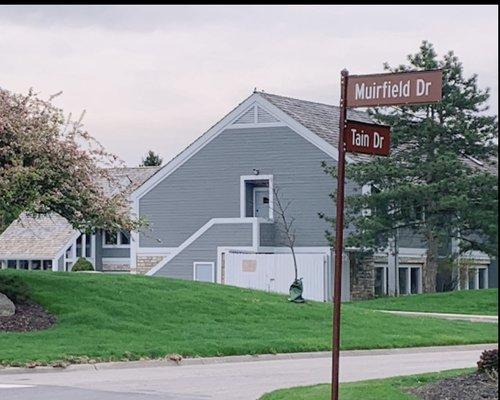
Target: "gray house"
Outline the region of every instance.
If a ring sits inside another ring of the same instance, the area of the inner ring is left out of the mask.
[[[319,211],[332,216],[335,210],[329,194],[336,184],[322,170],[321,161],[333,164],[337,161],[338,123],[338,107],[264,93],[255,92],[162,168],[148,168],[120,169],[115,172],[125,179],[122,187],[109,190],[128,190],[133,214],[149,219],[149,229],[139,232],[98,232],[90,237],[74,232],[58,242],[52,253],[43,256],[38,250],[27,248],[21,252],[14,245],[23,225],[41,224],[24,216],[0,235],[0,258],[4,268],[48,268],[55,270],[69,270],[78,256],[90,258],[98,271],[108,272],[115,271],[220,283],[280,292],[286,292],[293,276],[290,253],[287,247],[274,209],[276,188],[282,201],[291,201],[287,214],[295,219],[299,275],[304,277],[305,296],[322,301],[331,298],[331,283],[332,255],[325,236],[327,224],[317,216]],[[402,234],[398,241],[397,252],[390,248],[368,260],[359,263],[355,257],[346,256],[344,262],[343,299],[369,297],[375,294],[416,293],[421,292],[421,270],[425,262],[425,245],[410,235]],[[469,266],[465,289],[497,286],[489,271],[492,262],[485,254],[468,254]],[[52,237],[63,222],[44,222],[50,229],[36,235]],[[372,122],[365,113],[350,110],[349,119]],[[347,154],[347,162],[362,162],[367,156]],[[366,190],[348,182],[347,192]]]

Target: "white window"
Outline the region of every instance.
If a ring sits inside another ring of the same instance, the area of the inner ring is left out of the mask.
[[[257,175],[241,176],[240,181],[240,218],[251,217],[255,217],[267,219],[271,221],[273,220],[273,203],[274,199],[273,188],[273,175]]]
[[[112,231],[104,230],[102,236],[102,247],[105,248],[128,248],[130,245],[130,235],[128,232],[120,231]]]
[[[468,268],[468,272],[467,283],[466,289],[470,290],[483,289],[488,288],[488,271],[486,266],[482,267],[477,266],[473,266]]]
[[[405,295],[422,293],[422,281],[421,266],[409,265],[400,265],[398,269],[398,275],[399,295]]]
[[[212,262],[194,262],[193,267],[193,279],[196,281],[211,282],[215,282],[215,264]]]

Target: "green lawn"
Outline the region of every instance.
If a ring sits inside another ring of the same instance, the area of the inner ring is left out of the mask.
[[[377,400],[413,400],[418,398],[405,392],[410,388],[420,386],[435,381],[472,372],[472,369],[463,369],[427,374],[376,380],[372,380],[350,383],[340,384],[340,398],[343,400],[358,400],[362,399]],[[260,400],[330,400],[330,385],[324,384],[320,385],[293,388],[280,390],[264,395]]]
[[[457,291],[443,293],[415,295],[409,296],[379,298],[374,300],[357,302],[351,303],[356,306],[368,309],[429,312],[450,313],[467,314],[490,315],[498,315],[498,289],[481,289],[483,290]]]
[[[0,364],[20,365],[32,361],[42,363],[64,360],[79,362],[78,358],[87,357],[97,360],[116,360],[146,357],[156,358],[175,353],[187,356],[219,356],[226,355],[329,350],[331,341],[331,306],[325,303],[309,302],[302,304],[289,303],[285,296],[213,284],[129,275],[115,275],[3,270],[0,274],[15,274],[32,286],[34,299],[58,317],[58,323],[48,330],[29,333],[0,333]],[[384,314],[348,304],[343,307],[342,349],[366,349],[497,342],[497,328],[496,324],[474,323],[423,318],[413,318]]]

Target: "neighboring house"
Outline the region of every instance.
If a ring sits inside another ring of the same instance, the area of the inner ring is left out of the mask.
[[[330,299],[332,292],[332,255],[324,233],[330,226],[318,217],[319,211],[331,216],[336,211],[329,195],[335,187],[335,182],[322,170],[321,161],[335,164],[338,154],[338,107],[263,93],[256,91],[161,169],[119,169],[129,193],[133,214],[146,218],[151,223],[147,231],[127,233],[98,232],[90,237],[70,237],[66,243],[61,240],[57,253],[50,254],[53,270],[69,270],[76,257],[82,255],[90,258],[98,271],[115,271],[211,282],[285,292],[293,279],[293,266],[290,253],[280,232],[274,211],[274,188],[278,188],[283,199],[292,201],[287,213],[295,219],[299,277],[304,277],[304,296],[321,301]],[[421,269],[425,262],[425,247],[419,240],[399,240],[397,261],[389,250],[359,264],[354,257],[345,256],[342,299],[370,297],[377,293],[412,293],[421,291]],[[20,231],[10,228],[17,226],[16,222],[0,236],[0,260],[5,260],[4,267],[16,268],[21,260],[46,259],[35,253],[19,254],[4,245]],[[371,123],[367,113],[349,110],[348,118]],[[348,153],[346,162],[361,162],[369,157]],[[352,193],[365,190],[349,182],[345,191]],[[489,279],[490,286],[497,282]]]

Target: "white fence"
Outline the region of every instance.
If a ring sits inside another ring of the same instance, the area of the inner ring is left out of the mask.
[[[287,294],[290,286],[294,279],[294,270],[292,254],[258,254],[226,253],[225,260],[225,283],[234,286]],[[327,296],[326,285],[327,256],[323,254],[297,254],[298,272],[298,277],[303,279],[304,288],[303,297],[310,300],[325,301]]]

